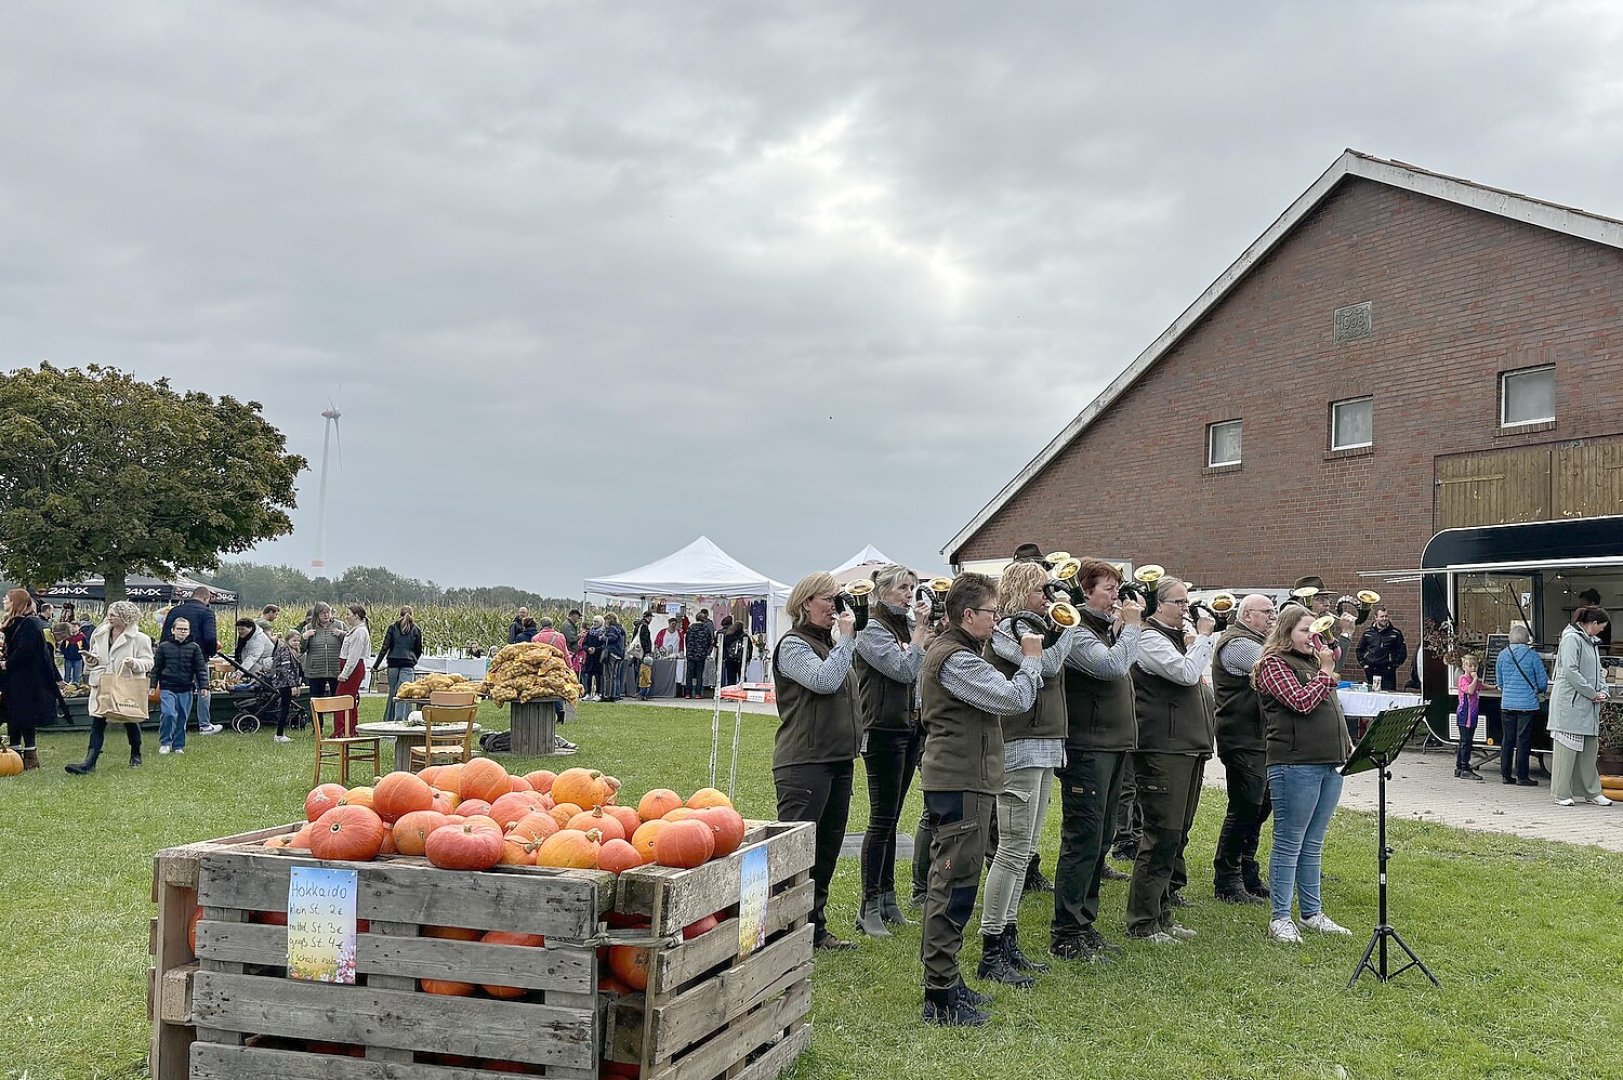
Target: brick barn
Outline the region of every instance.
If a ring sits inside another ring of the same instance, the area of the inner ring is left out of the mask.
[[[1348,150],[943,549],[955,567],[995,569],[1022,542],[1140,564],[1154,562],[1204,587],[1288,587],[1297,576],[1318,572],[1338,594],[1374,586],[1413,645],[1418,632],[1419,584],[1360,579],[1358,572],[1417,567],[1423,546],[1441,528],[1623,514],[1623,222]],[[1109,493],[1091,511],[1083,503],[1089,491]],[[1182,425],[1165,435],[1167,416],[1183,417]]]

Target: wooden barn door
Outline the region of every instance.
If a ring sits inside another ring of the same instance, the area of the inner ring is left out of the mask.
[[[1434,464],[1434,530],[1548,520],[1552,519],[1552,450],[1548,445],[1523,447],[1436,458]]]

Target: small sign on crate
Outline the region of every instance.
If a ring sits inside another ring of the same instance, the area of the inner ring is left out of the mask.
[[[739,918],[740,943],[739,957],[746,957],[765,944],[767,909],[771,886],[767,848],[762,845],[743,851],[740,867],[740,895]]]
[[[352,985],[356,983],[357,922],[356,916],[357,871],[303,866],[291,867],[288,894],[287,917],[287,973],[289,978]]]

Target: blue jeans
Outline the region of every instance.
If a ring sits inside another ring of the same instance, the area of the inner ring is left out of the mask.
[[[384,715],[386,721],[401,721],[407,719],[410,711],[409,702],[399,702],[397,697],[400,686],[416,680],[416,668],[404,668],[391,666],[387,669],[388,683],[388,693]]]
[[[194,694],[190,692],[176,692],[160,688],[160,730],[159,739],[160,745],[168,745],[178,749],[183,748],[186,740],[186,725],[191,709]]]
[[[703,698],[705,660],[702,658],[696,663],[690,658],[687,662],[685,670],[684,685],[688,698]]]
[[[78,683],[83,679],[84,661],[82,655],[77,658],[64,658],[64,681],[70,683]]]
[[[1335,765],[1318,764],[1310,765],[1272,765],[1267,770],[1274,820],[1274,838],[1269,863],[1269,882],[1273,919],[1290,918],[1294,891],[1300,891],[1300,913],[1304,920],[1322,912],[1321,865],[1325,837],[1342,789],[1343,779]]]
[[[195,697],[197,705],[197,717],[199,730],[212,725],[210,713],[211,703],[211,696],[206,690],[187,697]],[[183,718],[185,714],[183,710]]]

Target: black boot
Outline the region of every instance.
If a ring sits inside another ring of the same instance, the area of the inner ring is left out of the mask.
[[[922,1017],[925,1023],[937,1026],[956,1027],[960,1026],[973,1027],[983,1026],[990,1019],[990,1015],[980,1010],[961,993],[958,987],[940,990],[926,989]]]
[[[24,771],[34,770],[40,768],[40,762],[37,753],[37,747],[18,748],[22,758]]]
[[[877,897],[862,900],[855,924],[858,931],[868,936],[878,938],[891,936],[884,923],[880,901]]]
[[[912,920],[908,919],[898,906],[895,891],[882,892],[879,897],[881,908],[881,917],[885,923],[893,925],[912,925]]]
[[[1001,933],[997,935],[982,935],[983,951],[977,970],[977,977],[1024,989],[1035,985],[1031,977],[1016,969],[1006,954],[1004,946],[1005,937]]]
[[[1049,965],[1029,960],[1020,948],[1018,941],[1018,927],[1011,922],[1003,932],[1003,946],[1005,955],[1016,970],[1038,974],[1047,973],[1050,969]]]
[[[1052,893],[1054,889],[1053,882],[1042,874],[1039,868],[1040,856],[1035,854],[1030,859],[1023,889],[1023,893]]]
[[[99,748],[91,748],[83,762],[65,766],[65,771],[74,775],[86,775],[94,770],[101,752]]]
[[[139,767],[143,764],[141,752],[139,748],[132,748],[130,753],[129,764],[131,768]]]
[[[1270,888],[1261,880],[1259,863],[1253,858],[1242,858],[1241,863],[1242,880],[1246,892],[1263,899],[1270,898]]]

